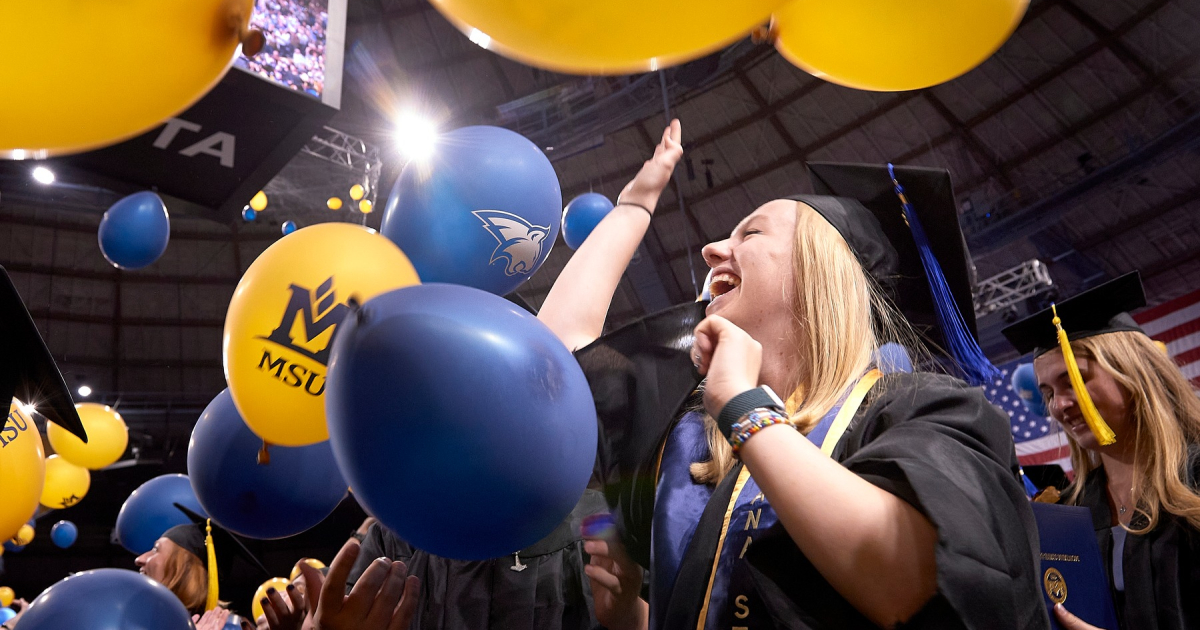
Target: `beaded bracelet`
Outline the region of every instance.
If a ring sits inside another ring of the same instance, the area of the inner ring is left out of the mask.
[[[759,408],[749,412],[743,418],[733,425],[731,433],[728,439],[735,456],[742,446],[754,435],[765,427],[778,424],[790,424],[788,417],[784,414],[773,409]]]

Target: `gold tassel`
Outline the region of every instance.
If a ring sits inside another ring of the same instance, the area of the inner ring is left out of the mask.
[[[1061,321],[1057,314],[1056,307],[1052,303],[1053,323],[1057,330],[1057,336],[1064,358],[1072,387],[1076,395],[1084,420],[1100,445],[1109,445],[1115,443],[1115,434],[1100,415],[1089,395],[1080,372],[1067,335],[1062,326]]]
[[[205,543],[207,551],[207,561],[208,583],[205,611],[211,610],[217,607],[219,598],[219,590],[216,554],[212,536],[211,519],[206,520],[206,534]]]

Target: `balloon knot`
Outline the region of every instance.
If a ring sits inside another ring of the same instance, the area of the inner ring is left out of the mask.
[[[257,455],[257,463],[260,465],[268,465],[270,462],[270,456],[268,448],[268,443],[264,440],[261,448]]]

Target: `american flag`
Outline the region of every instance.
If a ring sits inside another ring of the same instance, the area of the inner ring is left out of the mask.
[[[1134,318],[1150,337],[1166,344],[1168,353],[1180,367],[1185,376],[1190,379],[1194,386],[1200,387],[1200,289],[1178,298],[1157,306],[1135,313]]]
[[[984,389],[986,397],[1009,416],[1018,459],[1022,465],[1057,464],[1065,471],[1071,471],[1070,454],[1067,439],[1060,425],[1051,419],[1028,411],[1022,403],[1019,394],[1011,388],[1012,372],[1024,361],[1018,360],[999,367],[1002,376]]]

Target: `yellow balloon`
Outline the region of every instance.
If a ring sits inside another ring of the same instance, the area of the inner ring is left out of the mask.
[[[284,591],[289,584],[289,580],[280,577],[276,577],[268,580],[261,584],[256,591],[252,601],[252,613],[255,620],[264,615],[264,611],[260,602],[266,595],[267,588],[274,588],[282,594],[285,601],[290,601]]]
[[[886,91],[912,90],[940,84],[968,72],[991,56],[1013,34],[1026,10],[1029,0],[924,0],[917,2],[890,0],[793,0],[774,14],[772,26],[777,49],[790,62],[813,75],[834,83],[863,90]]]
[[[51,509],[64,509],[73,506],[83,499],[90,487],[90,474],[88,469],[76,465],[56,454],[45,459],[45,482],[40,500],[41,504]]]
[[[302,561],[308,565],[319,570],[326,567],[321,561],[311,558],[307,558]],[[298,563],[293,568],[289,577],[289,580],[293,582],[302,574]]]
[[[98,148],[141,134],[189,107],[218,83],[233,61],[242,35],[247,31],[254,0],[190,0],[186,2],[165,2],[161,0],[123,0],[119,2],[80,2],[73,0],[41,0],[34,2],[0,2],[0,59],[6,59],[2,81],[6,95],[24,94],[23,98],[0,98],[0,158],[37,158]]]
[[[268,206],[268,199],[264,192],[260,190],[252,198],[249,203],[251,208],[256,211],[262,211]]]
[[[55,452],[68,462],[92,470],[97,470],[115,463],[124,453],[128,443],[128,430],[120,414],[108,406],[95,403],[82,403],[75,405],[88,436],[86,444],[76,436],[53,423],[47,423],[47,434],[49,441]]]
[[[767,20],[769,15],[783,4],[784,0],[606,0],[591,2],[566,0],[432,0],[433,5],[478,45],[532,66],[572,74],[625,74],[657,70],[703,56],[736,41]]]
[[[28,545],[32,541],[35,536],[35,531],[33,527],[26,523],[20,527],[12,539],[12,541],[15,545],[20,546]]]
[[[1161,341],[1157,340],[1153,340],[1153,342],[1158,349],[1163,353],[1169,355],[1169,350],[1167,344]]]
[[[43,488],[45,467],[43,446],[40,433],[32,419],[23,411],[21,403],[13,398],[9,413],[0,429],[0,497],[0,541],[12,539],[36,512]]]
[[[328,440],[324,407],[326,365],[337,325],[348,310],[347,300],[353,296],[360,304],[380,293],[419,283],[418,275],[404,253],[386,238],[363,226],[331,221],[300,229],[270,245],[248,268],[236,288],[227,313],[223,336],[223,363],[227,382],[236,406],[249,428],[271,445],[302,446]]]
[[[341,198],[337,197],[332,197],[327,200],[327,207],[331,210],[337,211],[342,207],[343,203]]]
[[[6,587],[0,587],[0,607],[6,607],[10,606],[15,598],[15,593],[10,587],[4,586]]]
[[[373,205],[370,200],[364,199],[359,202],[359,207],[360,211],[364,214],[370,214],[373,210]]]
[[[354,184],[349,190],[349,194],[351,198],[356,201],[361,200],[365,194],[365,190],[363,186],[359,184]]]

